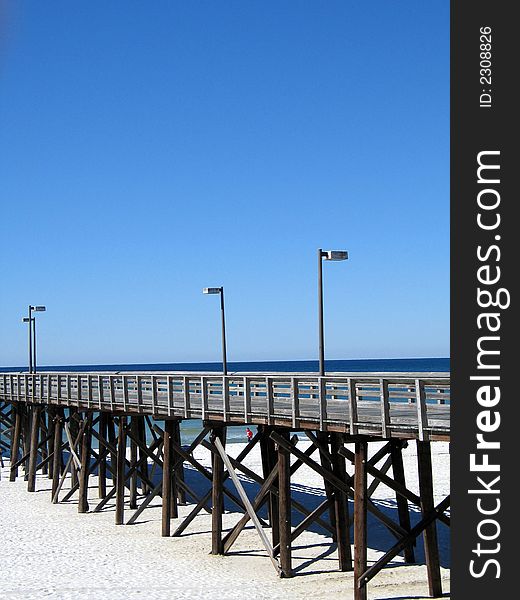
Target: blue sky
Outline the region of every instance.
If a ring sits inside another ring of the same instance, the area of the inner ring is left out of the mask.
[[[0,366],[26,363],[26,326],[20,321],[29,303],[48,305],[48,312],[38,316],[40,364],[121,363],[220,360],[218,299],[202,295],[201,287],[225,285],[229,360],[307,359],[317,357],[316,248],[348,249],[350,261],[324,264],[327,357],[334,358],[449,356],[449,3],[315,1],[124,1],[38,2],[4,2],[0,15],[0,248],[2,281],[0,299]]]

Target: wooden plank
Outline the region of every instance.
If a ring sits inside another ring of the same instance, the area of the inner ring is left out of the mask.
[[[80,459],[77,454],[75,449],[76,445],[73,439],[70,428],[69,423],[65,422],[64,427],[66,435],[69,445],[69,450],[72,458],[75,464],[78,469],[81,467],[81,463]]]
[[[251,416],[251,386],[249,378],[246,375],[243,379],[243,386],[244,408],[244,423],[247,424],[250,422]]]
[[[207,410],[208,406],[208,382],[206,377],[201,377],[201,416],[202,420],[206,419]]]
[[[57,390],[56,394],[57,402],[58,406],[60,404],[61,392],[61,377],[58,373],[56,377],[57,383]],[[70,407],[70,397],[67,397],[66,403],[68,407],[69,405]]]
[[[293,376],[291,379],[291,401],[292,421],[292,425],[294,429],[298,429],[300,425],[299,412],[300,414],[299,391],[299,380]]]
[[[145,412],[144,410],[143,401],[142,388],[142,384],[141,377],[138,375],[135,376],[135,381],[137,400],[138,410],[141,411]]]
[[[327,411],[326,388],[326,377],[320,377],[319,382],[319,425],[320,431],[325,431],[325,423],[327,416]]]
[[[186,419],[190,418],[190,378],[187,376],[183,376],[183,388],[184,410],[184,416]]]
[[[227,376],[222,376],[222,401],[223,421],[226,422],[228,418],[229,410],[229,380]]]
[[[98,407],[101,412],[103,404],[104,399],[104,395],[103,376],[99,374],[98,379]]]
[[[267,424],[271,426],[273,422],[274,410],[273,385],[273,379],[270,377],[266,377],[265,381],[266,385],[266,399],[267,403],[266,407],[267,415]]]
[[[153,415],[157,414],[157,380],[156,376],[152,375],[151,378],[152,400],[152,413]]]
[[[123,410],[126,411],[127,409],[128,404],[129,400],[128,389],[128,381],[127,376],[123,375],[121,376],[122,388],[123,406]],[[115,396],[114,399],[115,401]]]
[[[418,432],[419,440],[426,441],[429,439],[428,431],[425,430],[428,426],[428,421],[424,386],[420,379],[416,379],[415,384],[416,400],[417,414]]]
[[[381,414],[381,429],[382,437],[386,439],[390,434],[390,409],[389,400],[388,381],[384,379],[380,379],[380,392]]]
[[[172,378],[171,376],[167,376],[167,412],[168,416],[172,416],[173,406],[173,385]]]
[[[349,408],[349,420],[350,432],[353,436],[358,434],[358,414],[357,405],[356,384],[354,379],[348,378],[347,384],[348,388]]]

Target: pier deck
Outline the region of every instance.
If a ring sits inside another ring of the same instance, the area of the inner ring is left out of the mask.
[[[450,378],[444,373],[339,373],[320,377],[307,373],[259,373],[223,375],[212,373],[146,373],[71,373],[63,372],[33,374],[21,373],[0,374],[0,401],[11,401],[133,414],[147,414],[159,419],[168,417],[222,421],[227,423],[273,425],[295,429],[311,429],[368,435],[385,438],[395,437],[425,440],[448,440],[450,436]]]

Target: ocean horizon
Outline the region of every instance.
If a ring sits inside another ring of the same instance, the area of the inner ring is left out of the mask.
[[[325,360],[326,371],[333,372],[450,372],[450,359],[446,357],[425,357],[427,358],[355,359]],[[222,362],[210,362],[164,363],[141,363],[78,365],[52,365],[38,366],[38,371],[48,372],[57,371],[85,372],[94,371],[199,371],[218,372],[222,370]],[[318,372],[319,364],[317,360],[277,360],[273,361],[240,361],[228,362],[228,373],[239,372]],[[18,366],[14,367],[0,367],[0,372],[22,372],[27,371],[27,366]]]

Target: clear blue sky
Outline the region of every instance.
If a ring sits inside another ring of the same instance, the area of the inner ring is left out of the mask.
[[[447,356],[449,351],[449,2],[265,1],[42,1],[3,2],[0,11],[0,275],[0,366],[26,363],[26,326],[20,321],[29,303],[48,305],[48,312],[38,316],[40,364],[122,363],[219,360],[220,352],[218,298],[201,294],[202,286],[226,286],[229,360],[307,359],[317,357],[316,248],[348,249],[350,261],[324,264],[327,357],[340,358]]]

